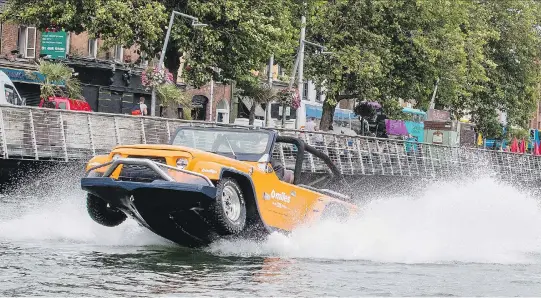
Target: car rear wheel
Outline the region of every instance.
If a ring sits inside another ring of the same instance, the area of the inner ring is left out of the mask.
[[[108,206],[107,202],[100,198],[91,194],[87,194],[87,210],[91,218],[96,222],[104,226],[110,227],[114,227],[119,225],[126,220],[127,216],[119,210],[115,208]]]
[[[216,201],[212,209],[216,228],[218,233],[224,235],[234,235],[238,234],[244,230],[246,223],[246,205],[242,191],[235,179],[231,178],[224,178],[217,183],[217,190]]]

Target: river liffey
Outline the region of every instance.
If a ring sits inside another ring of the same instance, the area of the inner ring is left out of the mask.
[[[131,297],[148,296],[536,296],[541,295],[541,214],[537,199],[527,193],[506,185],[501,185],[488,178],[468,183],[451,182],[434,184],[415,197],[378,198],[363,204],[360,216],[346,222],[327,221],[310,227],[301,227],[290,235],[272,234],[265,241],[257,243],[245,240],[223,240],[199,250],[181,248],[151,233],[130,220],[115,228],[102,227],[92,221],[86,213],[84,195],[76,183],[53,190],[40,187],[39,183],[27,186],[25,190],[6,193],[0,196],[0,296],[127,296]]]

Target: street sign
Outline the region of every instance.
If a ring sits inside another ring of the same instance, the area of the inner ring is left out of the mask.
[[[450,114],[448,111],[432,109],[429,109],[428,112],[428,120],[431,121],[445,121],[450,120]]]
[[[66,53],[67,37],[67,33],[64,31],[57,32],[41,32],[41,54],[48,55],[53,59],[65,59]]]

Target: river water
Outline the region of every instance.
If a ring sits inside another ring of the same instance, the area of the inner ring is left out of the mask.
[[[362,215],[347,222],[329,221],[309,227],[301,227],[288,236],[273,234],[261,243],[239,240],[218,242],[205,249],[195,250],[181,248],[158,237],[129,220],[117,228],[108,228],[97,225],[86,214],[84,192],[79,189],[76,178],[53,187],[46,181],[37,181],[0,196],[0,296],[180,296],[455,296],[528,296],[541,295],[541,212],[536,198],[524,191],[483,178],[470,182],[455,182],[435,183],[414,197],[383,197],[362,205]]]

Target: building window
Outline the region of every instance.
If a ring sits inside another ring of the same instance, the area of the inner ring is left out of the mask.
[[[303,87],[303,99],[306,100],[307,100],[308,96],[308,82],[304,82]]]
[[[19,43],[18,41],[19,49],[19,53],[23,55],[24,58],[36,58],[36,27],[27,27],[21,26],[19,29]]]
[[[278,65],[278,76],[284,76],[285,72],[284,74],[284,70],[282,66],[280,65]]]
[[[114,60],[119,62],[123,62],[123,47],[120,45],[116,45],[114,48],[113,58]]]
[[[321,86],[317,86],[316,89],[316,101],[318,102],[322,102],[322,93],[321,88],[322,90]]]
[[[70,48],[71,36],[70,32],[66,32],[66,54],[67,56],[70,52]]]
[[[93,58],[95,58],[97,57],[97,53],[98,45],[97,39],[89,39],[88,42],[88,48],[89,50],[88,55]]]
[[[228,102],[224,99],[222,99],[218,104],[216,108],[216,118],[217,122],[222,123],[229,123],[229,107]]]

